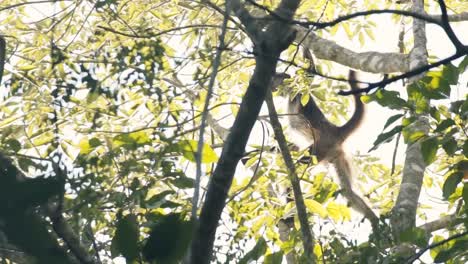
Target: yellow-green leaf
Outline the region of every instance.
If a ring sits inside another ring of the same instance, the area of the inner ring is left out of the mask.
[[[310,199],[307,199],[304,201],[307,208],[310,212],[318,214],[319,216],[323,218],[327,216],[328,214],[326,209],[318,202],[314,200]]]
[[[18,70],[23,71],[28,71],[36,68],[36,66],[34,65],[23,65],[21,66],[20,67],[19,65]]]
[[[195,156],[197,152],[197,149],[198,141],[194,140],[184,140],[179,142],[179,146],[181,151],[182,151],[184,157],[188,159],[189,161],[196,162],[196,160]],[[203,163],[210,163],[218,161],[218,157],[214,150],[213,150],[209,145],[205,144],[203,145],[201,161]]]
[[[304,106],[309,102],[310,98],[309,94],[307,93],[306,93],[302,95],[301,98],[301,104]]]

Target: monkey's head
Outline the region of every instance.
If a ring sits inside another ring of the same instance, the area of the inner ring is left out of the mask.
[[[274,92],[278,90],[276,89],[283,83],[285,79],[291,78],[291,76],[289,74],[285,73],[275,73],[275,74],[272,79],[271,89],[273,93]]]

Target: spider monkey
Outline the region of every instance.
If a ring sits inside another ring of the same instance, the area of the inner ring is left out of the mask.
[[[289,101],[288,110],[289,114],[289,121],[291,128],[307,139],[307,142],[313,143],[310,147],[311,153],[316,155],[318,162],[328,162],[333,164],[336,170],[339,179],[343,194],[350,203],[352,207],[362,213],[371,223],[373,227],[378,227],[379,220],[377,216],[361,197],[354,192],[352,188],[350,162],[346,157],[342,147],[343,143],[350,134],[359,126],[362,121],[364,113],[364,106],[360,99],[360,94],[354,94],[355,109],[351,119],[342,126],[337,126],[328,121],[311,96],[306,106],[301,104],[301,94],[299,94]],[[358,89],[355,72],[351,70],[349,73],[349,83],[352,90]]]

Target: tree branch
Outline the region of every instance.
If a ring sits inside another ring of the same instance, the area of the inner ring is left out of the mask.
[[[337,44],[333,41],[322,38],[302,26],[293,27],[297,30],[296,43],[300,43],[303,47],[311,50],[315,57],[319,59],[328,60],[357,69],[367,72],[376,73],[384,73],[405,72],[409,70],[408,55],[399,53],[364,52],[355,52]]]
[[[464,48],[464,46],[459,39],[458,39],[451,26],[448,19],[447,11],[445,3],[443,0],[438,0],[438,1],[442,15],[441,16],[441,25],[440,25],[444,30],[445,32],[456,48],[458,53],[459,52]]]
[[[310,230],[310,226],[308,220],[307,212],[300,184],[299,178],[296,173],[295,166],[288,148],[287,144],[273,101],[271,91],[268,91],[266,97],[266,103],[269,111],[270,121],[284,161],[286,165],[293,192],[299,220],[303,241],[304,251],[309,260],[313,260],[313,237]]]
[[[444,216],[439,219],[421,225],[417,227],[424,230],[428,233],[432,233],[433,232],[444,228],[453,227],[462,223],[463,223],[464,218],[459,218],[455,215],[457,214],[454,214],[450,215]]]
[[[390,220],[392,231],[397,241],[399,240],[402,232],[410,229],[415,226],[416,211],[424,177],[424,172],[427,165],[424,161],[421,151],[421,142],[417,141],[408,143],[403,170],[403,177],[397,199],[393,208]],[[409,82],[413,82],[424,76],[422,70],[427,62],[427,52],[426,45],[427,43],[425,25],[424,21],[413,19],[413,25],[414,45],[413,50],[410,55],[410,67],[419,69],[421,74],[413,76]],[[428,120],[425,116],[419,115],[412,113],[418,119],[408,127],[409,132],[420,132],[427,134],[430,128]],[[412,11],[417,12],[424,13],[424,5],[423,0],[413,0]]]
[[[294,39],[294,35],[289,26],[284,23],[277,21],[272,21],[259,35],[256,56],[256,66],[252,77],[246,92],[244,96],[230,133],[226,141],[217,165],[210,180],[206,194],[206,198],[201,211],[198,225],[195,228],[195,234],[192,240],[190,264],[206,264],[210,262],[217,227],[234,175],[237,164],[243,155],[250,133],[257,118],[272,78],[276,70],[276,66],[281,52],[289,46]],[[283,0],[277,9],[279,14],[284,14],[286,18],[291,19],[294,12],[299,6],[299,0]]]

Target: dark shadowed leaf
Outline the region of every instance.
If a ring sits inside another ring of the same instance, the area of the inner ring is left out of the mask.
[[[402,241],[402,242],[406,242],[414,244],[420,247],[424,247],[428,245],[429,237],[425,231],[424,230],[420,228],[414,227],[414,228],[407,230],[403,232],[402,233],[400,237]]]
[[[468,238],[464,237],[461,237],[454,242],[450,248],[440,251],[434,259],[434,262],[439,263],[445,263],[450,260],[453,260],[455,256],[465,253],[465,255],[467,250],[468,244]]]
[[[446,119],[442,121],[437,127],[434,132],[443,132],[443,131],[451,126],[455,125],[455,122],[451,119]]]
[[[442,146],[445,151],[448,155],[452,155],[456,152],[457,148],[457,142],[454,138],[450,138],[445,142],[444,142]]]
[[[448,199],[452,193],[453,194],[455,191],[457,186],[461,181],[463,177],[463,173],[459,171],[452,173],[446,180],[444,183],[443,188],[443,195],[445,199]]]
[[[9,148],[10,151],[14,152],[18,152],[21,148],[21,144],[18,140],[14,139],[8,139],[5,143],[6,147]]]
[[[456,85],[458,82],[460,72],[459,69],[450,63],[445,65],[444,66],[442,72],[442,78],[443,78],[451,85]]]
[[[274,253],[266,255],[265,257],[264,264],[280,264],[282,263],[282,259],[284,254],[283,251],[279,251]]]
[[[139,231],[137,219],[137,215],[129,214],[122,218],[118,221],[117,226],[114,237],[112,240],[112,246],[115,250],[123,255],[126,259],[127,263],[130,263],[138,257],[138,245]]]
[[[181,175],[174,179],[171,179],[170,182],[175,186],[179,188],[183,188],[184,189],[189,188],[193,188],[194,186],[195,180],[184,175]]]
[[[421,145],[421,149],[423,157],[424,160],[427,165],[431,164],[435,159],[438,148],[438,144],[439,142],[437,138],[436,137],[432,137],[422,141]]]
[[[380,144],[384,143],[389,142],[392,140],[395,135],[402,131],[403,127],[404,126],[395,126],[391,131],[380,134],[375,141],[372,148],[368,151],[372,151],[377,149]]]
[[[154,195],[150,198],[144,201],[142,205],[143,208],[152,209],[160,207],[165,201],[165,197],[170,194],[172,194],[175,192],[171,190],[167,190],[160,193]]]
[[[149,261],[155,261],[158,263],[163,263],[167,264],[178,263],[183,258],[185,254],[191,239],[192,229],[192,225],[190,221],[185,221],[180,214],[170,214],[166,215],[159,215],[157,221],[151,229],[150,235],[146,242],[145,246],[143,248],[142,252],[145,258]]]
[[[468,63],[468,56],[465,56],[461,63],[459,64],[458,68],[460,72],[461,73],[462,73],[467,69]]]
[[[385,122],[384,129],[385,129],[399,119],[403,116],[405,115],[401,114],[398,114],[396,115],[395,115],[389,118],[386,123]]]
[[[401,110],[401,109],[406,107],[407,106],[407,102],[401,98],[399,92],[393,91],[381,90],[379,90],[374,94],[370,96],[375,100],[381,105],[387,107],[391,109],[396,109]]]

